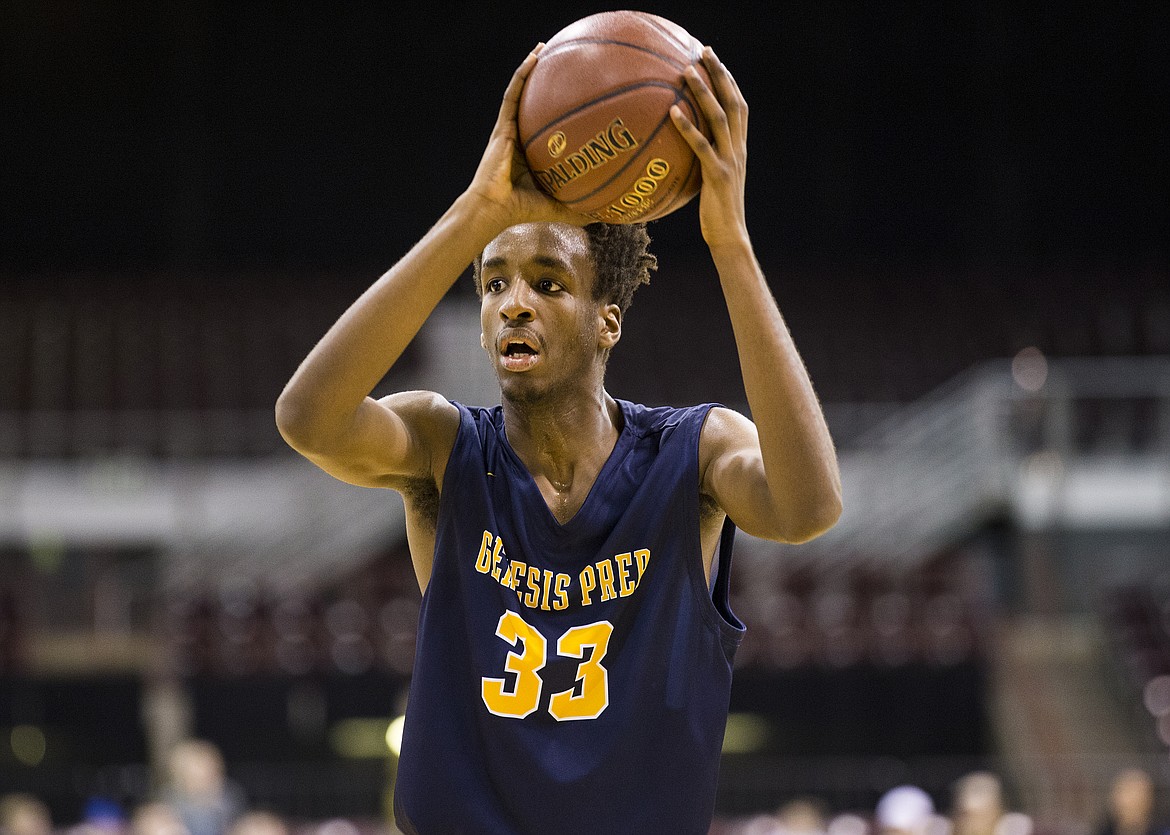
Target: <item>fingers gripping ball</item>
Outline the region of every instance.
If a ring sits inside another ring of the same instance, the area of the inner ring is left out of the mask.
[[[677,24],[656,15],[632,11],[611,11],[588,16],[566,27],[547,42],[525,84],[519,101],[518,123],[520,138],[529,167],[541,188],[574,211],[608,223],[642,222],[662,217],[687,203],[701,189],[700,162],[670,119],[670,107],[677,103],[684,114],[710,139],[710,131],[682,73],[693,64],[710,84],[701,60],[702,45]]]

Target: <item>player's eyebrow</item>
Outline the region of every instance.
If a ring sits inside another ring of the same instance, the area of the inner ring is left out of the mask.
[[[567,264],[562,260],[553,256],[543,255],[537,255],[532,258],[532,262],[539,266],[555,270],[561,272],[567,272],[569,268]],[[494,256],[483,261],[481,269],[485,270],[489,270],[501,268],[507,265],[508,259],[502,256]]]

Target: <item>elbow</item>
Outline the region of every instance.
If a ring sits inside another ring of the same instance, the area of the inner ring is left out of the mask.
[[[313,420],[311,412],[301,400],[290,394],[288,388],[278,397],[275,407],[275,421],[277,429],[286,442],[294,449],[302,451],[311,445]]]
[[[275,421],[278,431],[289,446],[300,454],[313,459],[335,455],[348,433],[352,416],[339,416],[325,404],[317,399],[303,396],[286,388],[278,398],[275,407]]]
[[[800,512],[791,516],[791,524],[787,525],[781,538],[785,542],[791,544],[802,544],[817,538],[831,529],[839,520],[843,510],[843,506],[839,490],[835,490],[806,507]]]
[[[810,514],[800,528],[790,534],[788,541],[794,544],[801,544],[812,540],[829,531],[839,520],[842,511],[842,507],[839,501],[834,504],[826,504],[824,508],[819,508],[815,514]]]
[[[275,405],[275,423],[281,434],[287,438],[288,434],[295,432],[296,427],[300,425],[303,420],[296,402],[289,394],[288,389],[285,389],[278,398]]]

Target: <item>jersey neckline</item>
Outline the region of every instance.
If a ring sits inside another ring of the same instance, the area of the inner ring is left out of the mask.
[[[627,456],[638,434],[633,423],[633,407],[631,403],[622,399],[614,398],[621,411],[623,424],[613,448],[594,480],[583,502],[574,515],[564,523],[558,521],[530,471],[512,447],[507,435],[502,408],[497,409],[496,418],[500,442],[517,477],[514,481],[528,496],[531,503],[538,503],[542,511],[542,517],[547,526],[558,533],[569,533],[582,526],[587,525],[596,511],[596,505],[604,501],[600,494],[604,491],[599,486],[612,480],[613,475]]]

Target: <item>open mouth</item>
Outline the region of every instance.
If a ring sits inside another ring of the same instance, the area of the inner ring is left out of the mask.
[[[538,344],[534,337],[527,335],[513,334],[501,338],[499,344],[501,359],[504,368],[510,371],[526,371],[538,362],[540,356]]]

